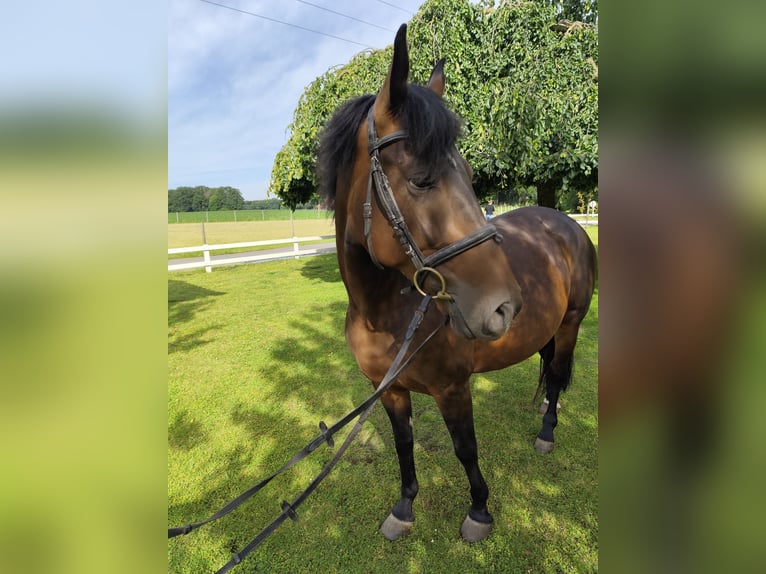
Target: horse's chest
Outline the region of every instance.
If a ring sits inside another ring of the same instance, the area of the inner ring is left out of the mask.
[[[391,362],[388,351],[395,343],[394,338],[390,333],[374,330],[368,321],[358,316],[353,316],[350,312],[346,322],[346,340],[360,368],[367,377],[374,381],[380,381],[384,376]]]
[[[414,354],[406,369],[399,378],[400,382],[410,390],[417,392],[430,393],[429,389],[446,381],[452,381],[470,376],[473,357],[473,345],[465,340],[456,346],[446,332],[439,333],[419,350],[419,345],[432,330],[425,326],[418,331],[411,345]],[[347,342],[360,368],[367,378],[376,382],[382,380],[404,340],[397,339],[391,332],[373,329],[370,322],[361,317],[349,313],[346,324],[346,336]]]

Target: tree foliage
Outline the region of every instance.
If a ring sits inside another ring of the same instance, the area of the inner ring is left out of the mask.
[[[482,2],[474,5],[466,0],[427,0],[408,24],[412,81],[425,83],[436,60],[446,57],[446,101],[465,121],[464,137],[458,145],[474,171],[474,184],[480,199],[492,197],[510,202],[528,194],[531,186],[536,187],[538,204],[571,208],[576,204],[578,191],[594,194],[597,189],[598,153],[597,124],[598,57],[597,30],[591,22],[597,22],[597,0]],[[345,66],[330,70],[307,87],[295,111],[289,140],[277,155],[269,189],[291,207],[309,200],[316,188],[315,164],[319,132],[334,111],[348,97],[379,91],[391,60],[391,48],[360,54]],[[562,18],[582,18],[585,22],[555,24]]]
[[[598,18],[598,0],[542,0],[547,4],[553,7],[557,18],[573,21],[577,21],[592,24],[597,24]]]

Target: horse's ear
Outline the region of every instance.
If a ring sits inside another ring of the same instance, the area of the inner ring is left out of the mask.
[[[394,44],[393,60],[384,84],[375,102],[376,113],[391,112],[395,113],[405,100],[407,95],[407,82],[409,71],[409,60],[406,36],[406,24],[402,24],[397,32]]]
[[[440,97],[442,97],[445,89],[445,80],[444,69],[445,59],[441,58],[435,65],[428,82],[427,86]]]

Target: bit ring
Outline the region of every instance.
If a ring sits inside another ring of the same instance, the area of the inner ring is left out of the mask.
[[[413,276],[413,283],[416,289],[421,295],[425,296],[429,295],[421,286],[419,282],[422,273],[429,273],[435,275],[440,282],[441,288],[435,295],[431,295],[432,299],[448,301],[453,301],[453,297],[446,292],[446,282],[442,274],[432,267],[422,267],[415,272]]]

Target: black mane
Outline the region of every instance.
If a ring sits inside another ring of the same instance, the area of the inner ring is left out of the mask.
[[[410,135],[404,142],[408,149],[432,174],[437,173],[450,155],[461,132],[462,124],[458,117],[446,108],[441,98],[428,88],[410,84],[407,91],[407,98],[396,114],[402,128]],[[376,96],[365,95],[347,101],[338,109],[321,134],[317,165],[320,184],[320,193],[331,206],[335,198],[338,173],[351,169],[355,160],[358,130]]]

